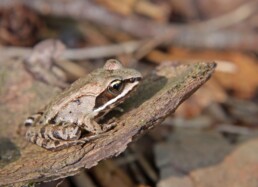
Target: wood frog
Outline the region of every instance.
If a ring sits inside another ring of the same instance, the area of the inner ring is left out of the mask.
[[[26,139],[46,149],[55,151],[60,150],[73,145],[83,144],[97,138],[102,134],[113,127],[115,124],[98,124],[99,120],[107,113],[119,104],[124,101],[137,86],[142,78],[142,75],[136,70],[123,67],[119,61],[111,59],[105,63],[104,67],[94,71],[85,77],[77,80],[72,85],[57,96],[41,111],[26,119],[25,124],[28,128],[26,134]],[[85,135],[85,132],[89,132],[91,135]]]

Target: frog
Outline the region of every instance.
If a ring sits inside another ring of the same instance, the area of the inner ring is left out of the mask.
[[[129,97],[133,91],[135,91],[142,79],[142,74],[138,71],[134,69],[124,67],[121,62],[115,59],[108,59],[102,68],[98,68],[87,75],[77,80],[62,92],[55,97],[41,110],[25,120],[24,124],[27,128],[25,137],[28,141],[48,150],[55,151],[61,150],[75,145],[82,144],[95,140],[117,125],[115,123],[101,124],[100,121],[104,118],[106,114],[117,107]]]

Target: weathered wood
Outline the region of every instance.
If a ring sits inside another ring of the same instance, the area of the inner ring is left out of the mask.
[[[168,64],[158,67],[156,71],[145,78],[134,95],[122,105],[126,111],[115,120],[118,124],[116,128],[106,133],[106,135],[94,141],[83,146],[76,146],[57,152],[51,152],[30,143],[25,140],[23,135],[25,129],[21,126],[21,122],[25,119],[27,115],[40,109],[52,96],[58,92],[58,89],[34,80],[25,70],[21,62],[19,61],[0,62],[0,85],[1,89],[0,106],[0,185],[7,185],[20,186],[28,183],[55,180],[76,174],[83,168],[90,168],[97,164],[100,160],[115,156],[123,152],[134,138],[159,124],[164,120],[166,116],[175,111],[178,106],[204,83],[208,80],[215,68],[215,63],[200,62],[200,63],[186,65],[178,64]]]

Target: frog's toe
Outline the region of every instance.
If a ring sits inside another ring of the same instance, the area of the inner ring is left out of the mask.
[[[103,131],[106,131],[111,129],[115,127],[116,125],[116,123],[115,122],[111,122],[113,123],[106,124],[102,127]]]

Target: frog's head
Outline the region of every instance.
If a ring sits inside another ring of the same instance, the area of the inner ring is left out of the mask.
[[[103,84],[105,84],[105,86],[103,86],[104,90],[98,96],[96,99],[95,104],[94,111],[96,115],[99,113],[105,113],[113,108],[125,100],[129,95],[137,86],[142,78],[142,77],[141,73],[133,69],[126,68],[122,66],[122,64],[118,61],[114,59],[109,59],[105,64],[103,69],[102,70],[102,77],[104,77]]]

